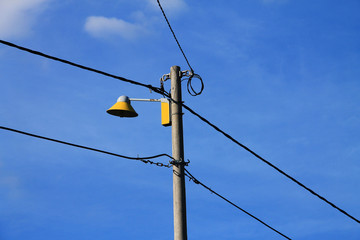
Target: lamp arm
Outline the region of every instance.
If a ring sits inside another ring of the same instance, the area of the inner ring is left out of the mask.
[[[153,102],[162,102],[163,101],[162,97],[161,99],[143,99],[133,98],[129,98],[130,101],[138,101]]]
[[[159,102],[162,100],[158,99],[143,99],[133,98],[128,99],[131,101],[139,101],[154,102]]]

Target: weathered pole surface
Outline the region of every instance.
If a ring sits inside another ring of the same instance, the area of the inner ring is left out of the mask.
[[[172,131],[172,154],[174,159],[180,163],[176,164],[173,164],[173,197],[174,219],[174,240],[187,240],[187,231],[186,208],[185,180],[184,169],[184,153],[183,134],[182,111],[181,78],[181,74],[180,67],[176,66],[172,66],[170,70],[171,86],[171,98],[178,103],[171,102],[171,109]]]

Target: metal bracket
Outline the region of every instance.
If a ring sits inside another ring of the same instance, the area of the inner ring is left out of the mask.
[[[190,70],[186,70],[184,71],[180,71],[179,74],[180,78],[184,76],[186,77],[190,77],[194,75],[194,73]],[[164,82],[170,79],[170,72],[169,74],[165,74],[160,78],[160,82]]]
[[[160,78],[160,82],[164,82],[170,79],[170,74],[165,74]]]
[[[188,166],[190,162],[190,160],[187,161],[187,162],[180,160],[175,160],[168,162],[172,165],[181,165]]]
[[[194,75],[194,73],[190,70],[186,70],[181,72],[181,77],[185,76],[186,77],[190,77]]]

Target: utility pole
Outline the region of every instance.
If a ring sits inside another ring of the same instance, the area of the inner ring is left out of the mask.
[[[187,231],[186,208],[185,182],[184,165],[184,149],[183,138],[182,107],[181,80],[181,72],[179,66],[172,66],[170,70],[171,88],[171,98],[177,103],[171,102],[171,109],[172,131],[172,153],[173,157],[178,163],[173,164],[173,198],[174,220],[174,240],[187,240]]]

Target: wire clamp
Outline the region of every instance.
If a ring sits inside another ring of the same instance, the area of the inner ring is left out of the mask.
[[[182,160],[175,160],[168,162],[172,165],[179,166],[179,165],[188,166],[190,162],[190,160],[189,160],[186,162]]]

